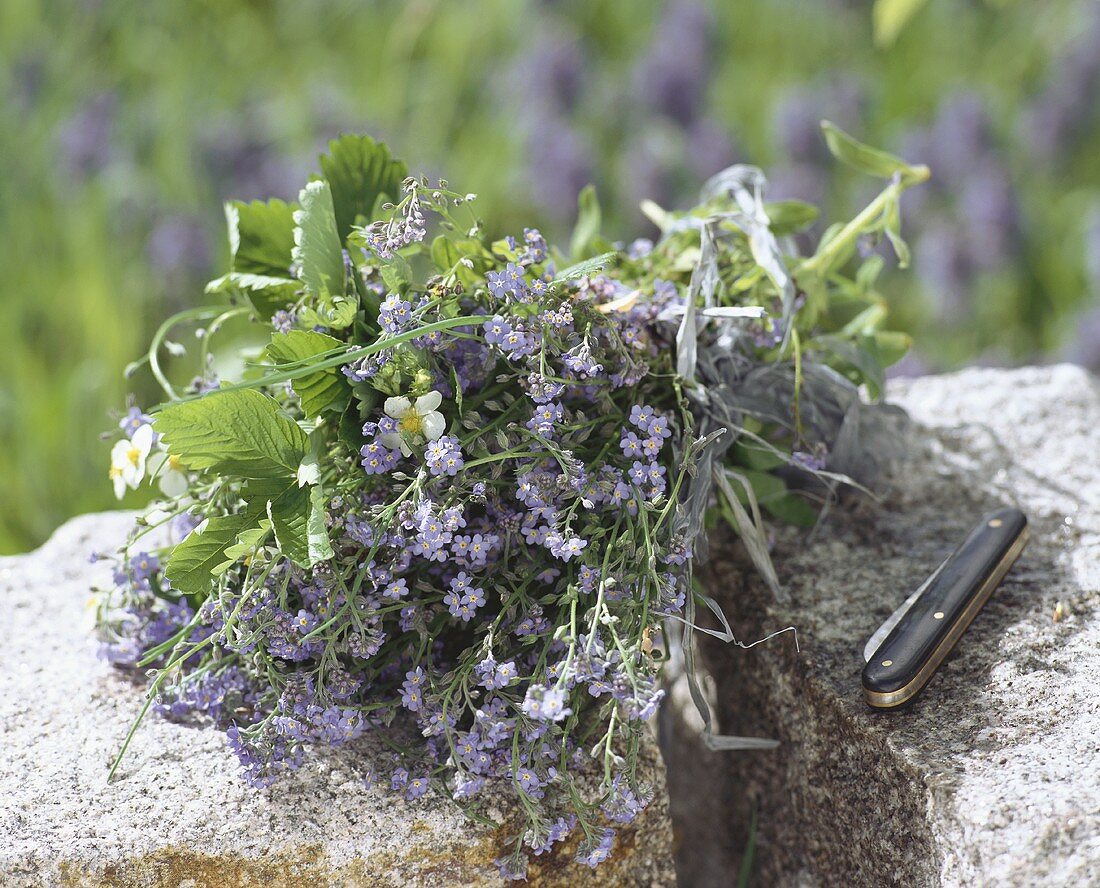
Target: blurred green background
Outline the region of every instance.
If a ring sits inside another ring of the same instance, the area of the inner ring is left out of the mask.
[[[900,372],[927,372],[972,362],[1013,363],[1068,359],[1100,365],[1100,9],[1096,2],[983,3],[978,0],[927,0],[890,47],[872,40],[872,3],[855,0],[704,0],[386,2],[191,0],[172,2],[5,0],[0,6],[0,237],[5,261],[0,286],[0,553],[31,548],[70,514],[112,506],[102,434],[132,388],[147,403],[155,398],[147,378],[121,376],[167,312],[202,303],[202,283],[221,272],[226,254],[221,203],[226,198],[294,197],[326,140],[345,130],[383,136],[413,169],[447,177],[455,189],[478,192],[482,214],[498,232],[536,225],[557,236],[571,225],[577,191],[590,180],[600,188],[607,233],[625,240],[650,233],[636,206],[644,196],[675,206],[693,194],[705,177],[733,161],[762,164],[773,180],[772,195],[822,200],[836,214],[852,212],[873,186],[830,163],[816,129],[819,118],[832,118],[859,137],[933,166],[934,182],[907,199],[906,227],[915,253],[913,272],[888,282],[898,318],[918,344]]]

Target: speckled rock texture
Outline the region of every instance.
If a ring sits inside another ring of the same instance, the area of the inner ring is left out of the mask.
[[[852,500],[836,505],[814,534],[787,528],[777,530],[774,559],[792,604],[778,608],[730,546],[716,552],[703,580],[724,606],[741,640],[751,641],[786,625],[798,627],[799,653],[790,633],[747,651],[705,640],[702,655],[714,679],[722,731],[777,737],[783,745],[771,752],[708,753],[692,737],[691,714],[678,687],[662,722],[674,816],[681,841],[678,862],[682,886],[724,886],[735,878],[752,808],[758,811],[754,884],[769,886],[1100,886],[1100,418],[1100,382],[1076,367],[1058,366],[1009,371],[980,369],[892,384],[891,397],[914,417],[908,455],[881,487],[882,501]],[[1033,533],[1024,554],[916,703],[904,712],[873,713],[859,697],[863,644],[878,625],[958,543],[982,512],[1008,502],[1027,512]]]
[[[87,563],[90,551],[110,549],[121,541],[133,517],[111,513],[81,517],[63,526],[45,546],[32,554],[0,560],[0,886],[128,886],[186,888],[317,886],[491,886],[503,883],[492,863],[507,831],[478,828],[448,799],[434,794],[412,803],[381,789],[367,789],[364,778],[372,764],[385,768],[388,760],[369,738],[312,762],[267,791],[252,790],[239,779],[237,764],[220,731],[170,723],[152,715],[146,719],[112,785],[105,783],[109,766],[142,702],[143,690],[94,657],[89,586],[106,580],[104,568]],[[655,801],[629,832],[619,834],[612,859],[595,871],[573,863],[569,851],[537,860],[530,870],[530,885],[666,886],[675,884],[667,801],[661,758],[654,743],[647,751],[644,777],[657,788]]]

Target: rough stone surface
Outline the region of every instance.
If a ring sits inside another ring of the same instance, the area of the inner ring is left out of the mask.
[[[372,764],[385,768],[388,760],[369,738],[313,762],[267,791],[250,790],[241,780],[221,731],[175,725],[151,715],[143,724],[113,784],[105,783],[109,765],[141,703],[143,690],[94,657],[89,587],[106,579],[103,567],[87,564],[90,551],[117,546],[132,519],[123,513],[80,517],[61,528],[43,548],[29,555],[0,559],[0,882],[5,886],[57,885],[204,888],[208,886],[478,886],[502,883],[492,862],[507,831],[477,828],[447,799],[435,795],[410,803],[383,790],[365,788],[364,776]],[[657,788],[655,801],[631,831],[620,834],[612,859],[595,871],[573,863],[568,853],[539,858],[531,869],[531,885],[674,885],[668,806],[660,755],[652,744],[643,775]]]
[[[757,808],[756,884],[814,886],[1100,886],[1100,433],[1100,382],[1076,367],[1057,366],[1006,371],[981,369],[893,384],[890,395],[916,419],[909,455],[884,486],[882,503],[848,501],[836,506],[815,534],[779,528],[773,556],[792,603],[778,608],[729,545],[716,554],[703,580],[724,605],[741,640],[751,641],[787,624],[797,626],[800,653],[789,634],[747,651],[705,641],[702,655],[715,679],[720,726],[726,732],[777,737],[783,745],[772,752],[707,753],[692,737],[691,714],[683,705],[668,706],[663,727],[674,816],[682,842],[678,859],[681,885],[729,885],[748,834],[749,811]],[[1024,554],[916,703],[905,712],[873,713],[860,699],[861,648],[874,629],[959,541],[985,509],[1016,503],[1030,518],[1032,536]]]

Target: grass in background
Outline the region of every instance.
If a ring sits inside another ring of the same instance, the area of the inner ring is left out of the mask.
[[[703,177],[732,160],[760,163],[775,173],[777,189],[823,188],[838,211],[855,206],[857,184],[804,144],[818,117],[832,116],[874,144],[928,150],[935,175],[954,166],[966,173],[931,190],[918,210],[916,277],[898,282],[896,311],[917,339],[927,366],[952,366],[970,360],[1034,360],[1075,335],[1089,286],[1089,237],[1100,257],[1100,137],[1088,50],[1100,27],[1088,2],[1050,2],[1038,18],[1026,3],[999,8],[956,0],[930,0],[887,52],[873,45],[869,4],[842,0],[740,0],[736,3],[649,0],[406,2],[189,0],[182,2],[8,0],[0,5],[0,231],[6,259],[0,292],[0,553],[33,547],[67,516],[114,505],[106,478],[107,447],[96,439],[131,388],[153,401],[149,380],[120,376],[167,312],[202,301],[201,283],[221,272],[225,254],[220,203],[230,197],[293,196],[325,141],[343,130],[382,136],[413,167],[480,194],[479,210],[502,233],[536,223],[556,235],[568,227],[576,191],[588,180],[598,183],[610,231],[629,237],[644,230],[636,201],[648,195],[674,204],[695,191]],[[969,91],[979,97],[988,133],[967,141],[978,122],[950,112],[954,98]],[[984,170],[1011,189],[1008,203],[972,179]],[[968,231],[986,234],[961,255],[945,248]]]

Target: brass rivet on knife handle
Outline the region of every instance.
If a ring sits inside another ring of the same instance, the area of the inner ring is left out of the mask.
[[[925,634],[932,632],[944,632],[939,641],[919,662],[919,669],[900,687],[873,687],[884,682],[877,668],[891,666],[898,657],[884,659],[880,656],[875,656],[864,670],[863,683],[864,698],[870,706],[880,709],[889,709],[903,706],[919,693],[954,647],[1022,551],[1028,539],[1027,519],[1016,510],[1000,510],[1010,519],[1010,525],[1020,524],[1020,528],[1015,538],[969,596],[949,627],[943,627],[944,611],[955,613],[955,609],[946,607],[931,612],[932,605],[921,610],[906,623],[900,623],[881,645],[880,654],[887,654],[905,644],[904,633]],[[958,558],[957,573],[965,574],[965,560],[973,555],[970,549],[979,549],[986,542],[980,538],[985,527],[1001,528],[1006,522],[1002,517],[996,517],[979,525],[945,565]],[[947,588],[941,589],[934,585],[925,593],[934,599],[949,594],[953,571],[948,569],[940,579]],[[898,668],[905,669],[904,660]]]

